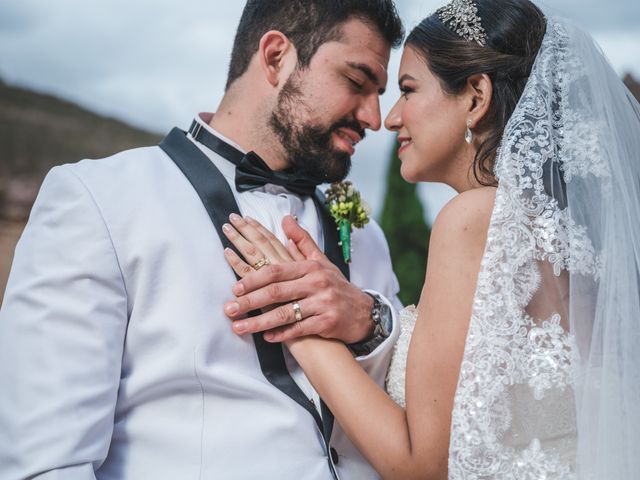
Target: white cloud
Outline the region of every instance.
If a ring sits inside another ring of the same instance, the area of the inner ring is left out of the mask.
[[[134,124],[162,132],[178,122],[186,123],[195,110],[216,104],[223,89],[235,26],[242,10],[242,4],[229,2],[226,6],[203,0],[189,0],[182,2],[154,2],[150,0],[127,2],[121,0],[86,2],[75,0],[42,3],[29,0],[21,3],[11,2],[0,7],[0,18],[12,18],[13,29],[0,24],[0,73],[10,82],[22,84],[71,99],[99,112],[123,118]]]

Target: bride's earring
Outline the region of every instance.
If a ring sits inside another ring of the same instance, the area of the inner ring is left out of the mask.
[[[470,130],[471,125],[471,121],[472,120],[468,119],[466,124],[467,126],[465,133],[465,140],[467,144],[471,144],[473,139],[473,135],[471,129]]]

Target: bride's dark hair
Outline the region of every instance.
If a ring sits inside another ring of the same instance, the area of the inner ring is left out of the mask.
[[[437,13],[425,18],[408,36],[406,45],[412,48],[424,59],[432,73],[439,79],[444,91],[451,94],[461,93],[470,75],[486,73],[490,77],[493,87],[493,95],[489,110],[478,126],[478,131],[487,134],[474,159],[473,170],[475,177],[482,185],[495,185],[493,170],[494,161],[506,124],[522,94],[546,30],[546,19],[541,10],[528,0],[475,0],[481,22],[487,36],[487,45],[483,47],[476,43],[462,38],[441,21]]]

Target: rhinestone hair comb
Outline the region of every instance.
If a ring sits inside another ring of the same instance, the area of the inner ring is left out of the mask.
[[[476,4],[471,0],[453,0],[448,4],[440,8],[436,12],[442,22],[457,34],[469,41],[473,41],[477,43],[481,46],[486,46],[487,36],[481,22]]]

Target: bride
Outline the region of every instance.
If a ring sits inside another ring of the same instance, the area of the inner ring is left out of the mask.
[[[433,227],[426,278],[418,307],[402,311],[403,330],[390,371],[387,394],[365,375],[343,343],[312,337],[287,342],[288,347],[348,435],[384,478],[517,479],[628,479],[640,476],[640,406],[640,167],[640,107],[620,81],[590,37],[568,23],[548,18],[529,0],[455,0],[422,21],[408,36],[398,76],[402,95],[386,119],[386,127],[398,133],[403,176],[408,182],[444,181],[460,193],[442,210]],[[304,231],[289,217],[284,226],[292,241],[286,249],[252,219],[233,222],[237,230],[229,236],[244,254],[248,242],[238,242],[238,230],[273,263],[310,259],[326,260]],[[247,274],[247,264],[232,253],[230,263],[240,276]]]

